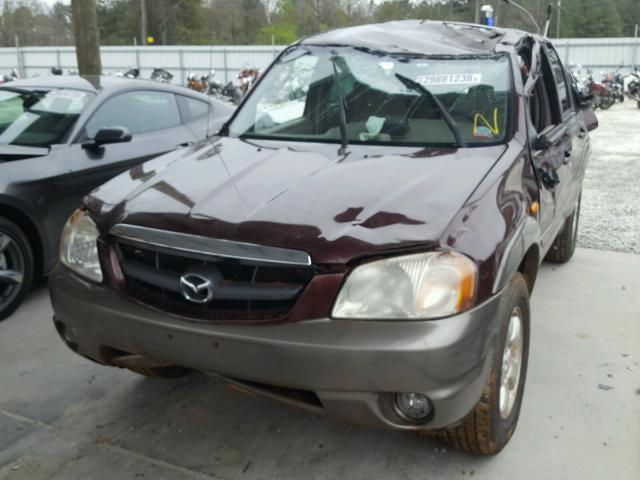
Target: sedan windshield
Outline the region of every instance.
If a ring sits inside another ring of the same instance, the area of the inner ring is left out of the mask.
[[[52,90],[7,88],[0,90],[0,145],[14,145],[42,147],[63,143],[79,116],[93,97],[91,93],[78,90],[64,89],[50,89]]]
[[[434,57],[411,54],[395,54],[352,47],[319,47],[302,45],[290,49],[278,59],[244,104],[229,127],[230,135],[239,137],[311,142],[433,146],[476,146],[502,143],[506,141],[510,115],[511,75],[508,56],[501,54],[452,57]]]

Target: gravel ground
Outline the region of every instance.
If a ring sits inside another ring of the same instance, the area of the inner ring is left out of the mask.
[[[637,204],[640,199],[640,111],[635,102],[626,101],[622,104],[617,103],[607,111],[596,111],[601,126],[591,134],[593,153],[587,169],[583,190],[578,243],[582,247],[640,254],[640,212]]]

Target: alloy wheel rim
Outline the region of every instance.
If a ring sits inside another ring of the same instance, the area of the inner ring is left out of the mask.
[[[15,240],[6,233],[0,231],[0,311],[4,309],[18,295],[21,286],[24,280],[25,268],[25,262],[21,250]]]
[[[501,418],[505,419],[510,416],[516,401],[519,388],[523,354],[523,318],[522,311],[518,305],[513,310],[510,316],[505,345],[502,358],[499,397],[499,406]]]

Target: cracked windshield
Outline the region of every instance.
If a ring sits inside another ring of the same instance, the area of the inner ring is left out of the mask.
[[[497,144],[505,141],[509,115],[511,74],[508,57],[499,54],[465,57],[430,58],[418,55],[386,53],[346,47],[298,47],[291,49],[278,60],[247,101],[230,127],[230,134],[240,137],[314,142],[404,145],[467,146]]]

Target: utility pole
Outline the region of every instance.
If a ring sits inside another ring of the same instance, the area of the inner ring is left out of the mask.
[[[147,11],[146,0],[140,0],[141,16],[141,35],[142,45],[147,45]]]
[[[636,24],[635,27],[634,40],[634,44],[633,65],[633,70],[637,72],[638,66],[638,38],[640,27],[640,25]]]
[[[561,17],[561,0],[557,0],[557,21],[556,38],[560,38]]]
[[[25,78],[26,74],[23,61],[23,56],[20,47],[19,37],[16,33],[15,38],[15,44],[16,54],[18,65],[17,64],[18,72],[20,78]]]
[[[96,0],[72,0],[72,11],[74,35],[78,67],[80,75],[101,75],[101,63],[98,28],[97,21]]]
[[[480,15],[481,11],[480,0],[476,0],[475,13],[475,19],[474,23],[477,24],[481,23],[480,22]]]

